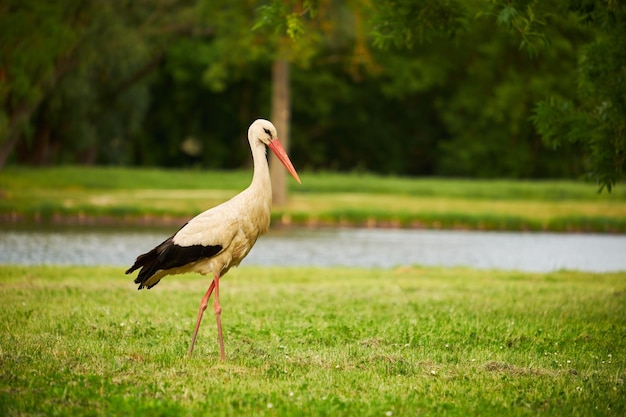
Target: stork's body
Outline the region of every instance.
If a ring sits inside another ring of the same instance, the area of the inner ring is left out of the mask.
[[[297,181],[301,181],[277,138],[275,128],[269,121],[260,119],[250,126],[248,133],[254,164],[254,172],[252,181],[249,187],[231,199],[194,217],[173,235],[150,251],[138,257],[133,266],[126,271],[127,274],[142,268],[134,282],[139,284],[139,289],[153,287],[166,275],[196,272],[204,275],[209,274],[213,275],[213,280],[200,304],[200,308],[189,353],[191,355],[203,313],[207,306],[211,294],[215,289],[214,308],[217,321],[221,358],[225,358],[221,326],[221,307],[219,303],[219,280],[230,268],[239,265],[252,248],[258,237],[269,230],[272,197],[271,184],[265,146],[269,146]]]

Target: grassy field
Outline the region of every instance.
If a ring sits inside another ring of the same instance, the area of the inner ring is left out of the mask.
[[[426,179],[385,177],[363,174],[304,173],[302,186],[290,181],[291,197],[287,205],[273,208],[273,221],[277,223],[294,223],[308,225],[338,225],[481,229],[488,230],[546,230],[557,231],[626,232],[626,188],[619,184],[612,194],[598,194],[594,184],[569,181],[534,181]],[[44,169],[8,168],[0,172],[0,222],[7,223],[20,221],[86,223],[178,223],[232,196],[248,185],[251,173],[242,171],[229,172],[213,171],[174,171],[142,169],[61,167]]]
[[[602,274],[563,272],[544,274],[408,267],[384,270],[243,267],[230,273],[222,282],[221,296],[227,360],[219,362],[214,318],[209,314],[201,328],[194,358],[185,358],[199,301],[209,282],[198,275],[169,277],[151,291],[138,291],[122,270],[108,267],[25,267],[0,265],[0,415],[53,415],[370,416],[504,416],[626,416],[626,273]]]

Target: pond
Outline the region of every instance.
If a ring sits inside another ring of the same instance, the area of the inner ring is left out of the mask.
[[[322,267],[335,266],[388,268],[407,265],[442,266],[465,266],[482,269],[495,269],[543,272],[565,269],[598,272],[626,270],[626,236],[620,235],[532,233],[519,233],[381,229],[289,229],[274,230],[260,238],[242,265],[282,266],[313,266]],[[65,230],[12,230],[0,231],[0,263],[10,264],[107,265],[127,267],[132,264],[136,256],[150,249],[170,235],[173,231],[153,230],[114,230],[69,228]]]

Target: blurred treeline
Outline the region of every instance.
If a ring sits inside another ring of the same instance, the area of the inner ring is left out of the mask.
[[[0,158],[0,166],[6,163],[44,165],[64,163],[177,167],[237,168],[250,163],[246,134],[249,123],[257,117],[270,118],[273,61],[286,57],[290,63],[292,160],[299,169],[360,170],[389,174],[526,178],[576,177],[588,170],[582,149],[564,141],[557,149],[545,145],[532,120],[538,102],[549,97],[577,101],[579,51],[597,36],[593,26],[581,25],[579,16],[571,14],[553,15],[542,30],[550,44],[537,49],[520,48],[520,37],[495,17],[484,13],[484,1],[470,0],[456,4],[458,15],[435,17],[427,37],[414,40],[409,48],[390,43],[384,48],[375,46],[376,1],[319,1],[306,26],[273,27],[263,1],[148,0],[9,0],[0,7]],[[455,19],[454,30],[437,30],[438,19]],[[289,30],[303,30],[302,34],[290,37]]]

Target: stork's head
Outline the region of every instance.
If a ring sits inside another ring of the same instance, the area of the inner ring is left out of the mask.
[[[268,146],[270,145],[271,141],[277,138],[277,132],[275,127],[270,121],[263,119],[256,119],[251,125],[248,132],[249,138],[258,140]]]
[[[251,146],[254,146],[254,141],[259,141],[268,146],[298,183],[301,183],[300,179],[287,154],[284,148],[278,139],[275,126],[269,121],[264,119],[258,119],[252,123],[249,129],[248,134]]]

